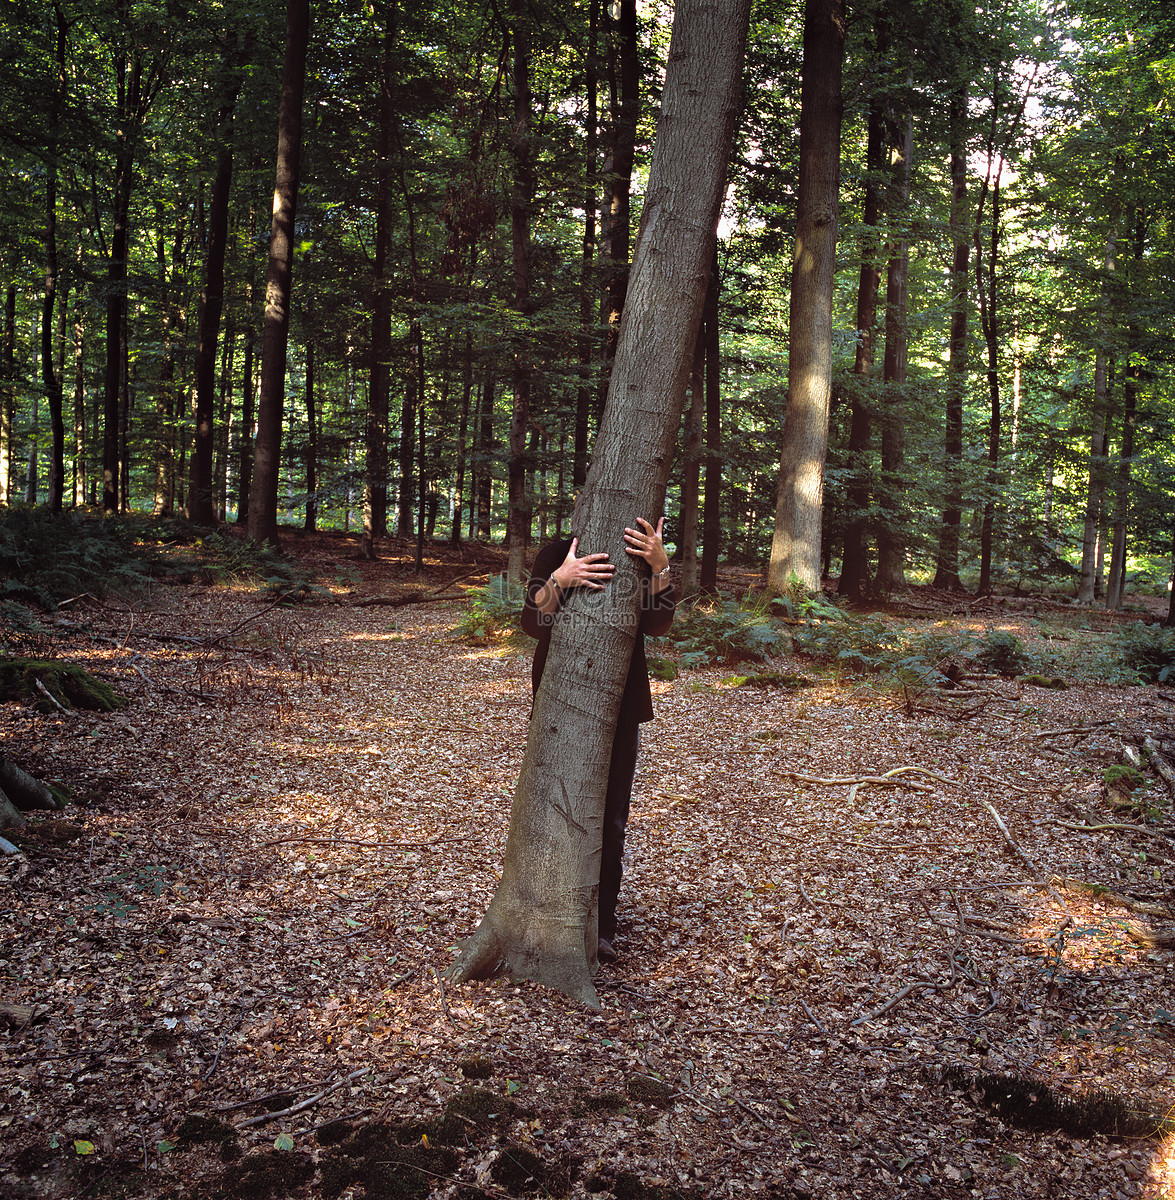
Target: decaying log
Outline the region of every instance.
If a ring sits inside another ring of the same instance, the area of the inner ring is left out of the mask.
[[[1175,802],[1175,770],[1164,756],[1155,740],[1148,736],[1143,740],[1143,748],[1149,764],[1166,784],[1170,796]]]
[[[62,807],[45,784],[30,775],[5,756],[0,756],[0,789],[16,807],[23,810],[38,809],[56,810]]]
[[[23,829],[27,823],[25,819],[6,794],[0,789],[0,830],[7,829]]]

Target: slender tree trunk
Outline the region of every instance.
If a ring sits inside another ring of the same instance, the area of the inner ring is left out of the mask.
[[[479,443],[480,452],[479,485],[477,493],[478,509],[477,536],[483,540],[489,540],[492,533],[492,499],[493,487],[492,462],[494,455],[494,443],[493,422],[496,384],[495,373],[492,365],[487,369],[482,392]]]
[[[596,966],[596,912],[603,810],[612,742],[639,619],[644,578],[624,549],[623,530],[635,511],[656,515],[663,503],[702,308],[737,105],[749,0],[725,0],[721,5],[681,0],[676,5],[660,123],[605,415],[574,524],[584,550],[608,552],[617,567],[614,582],[600,593],[575,591],[555,621],[549,656],[531,719],[527,748],[513,804],[501,881],[478,931],[463,944],[452,974],[464,980],[490,972],[504,957],[517,976],[536,979],[595,1009],[600,1005],[590,978]]]
[[[602,356],[603,370],[598,393],[601,401],[608,392],[608,370],[615,353],[620,319],[628,288],[631,227],[631,181],[634,163],[640,106],[639,85],[640,71],[636,0],[616,0],[607,6],[608,68],[611,118],[602,173],[605,185],[601,214],[601,256],[604,273],[604,291],[601,316],[606,333]]]
[[[454,478],[453,513],[451,523],[450,543],[455,546],[460,545],[465,497],[465,480],[469,439],[470,406],[473,389],[473,365],[472,336],[467,330],[462,355],[462,394],[460,404]],[[469,492],[472,507],[473,486],[471,476]]]
[[[1115,491],[1110,577],[1107,592],[1107,607],[1113,610],[1121,609],[1125,595],[1126,545],[1130,507],[1132,463],[1135,450],[1135,434],[1137,419],[1137,402],[1141,379],[1141,371],[1138,357],[1140,330],[1132,306],[1127,329],[1127,358],[1123,374],[1123,425]],[[1133,267],[1131,286],[1133,293],[1146,248],[1147,224],[1145,217],[1136,210],[1133,217]]]
[[[695,596],[699,590],[699,491],[703,417],[705,405],[705,376],[706,354],[704,319],[699,326],[690,378],[689,399],[682,440],[682,478],[680,488],[679,538],[681,551],[680,593],[683,598]]]
[[[585,132],[585,177],[584,218],[580,273],[580,331],[577,341],[580,381],[576,395],[572,481],[575,488],[581,487],[586,478],[591,404],[591,368],[596,340],[594,333],[596,301],[594,264],[596,252],[597,213],[598,87],[597,50],[600,0],[589,0],[589,24],[587,52],[585,58],[587,121]]]
[[[946,384],[945,422],[944,503],[936,561],[935,588],[963,590],[959,574],[960,531],[962,518],[963,416],[967,376],[969,259],[970,247],[966,229],[967,199],[966,182],[967,84],[963,83],[950,97],[948,118],[950,131],[952,196],[950,224],[954,249],[951,273],[949,356]]]
[[[84,358],[85,336],[85,317],[86,307],[79,295],[75,301],[73,336],[74,365],[73,415],[74,437],[73,481],[73,506],[79,507],[85,504],[86,496],[85,487],[88,469],[88,449],[86,419]],[[0,459],[0,479],[3,479],[3,465]],[[0,406],[4,401],[0,395]],[[0,503],[4,499],[0,493]]]
[[[2,363],[0,378],[0,502],[7,505],[12,501],[13,425],[16,372],[15,358],[16,338],[16,286],[10,282],[6,290],[5,297],[2,350],[0,356]]]
[[[883,100],[878,88],[871,100],[867,132],[866,179],[862,220],[864,232],[857,298],[856,325],[857,342],[850,399],[851,416],[847,450],[850,480],[847,490],[848,514],[838,594],[850,599],[860,599],[867,586],[866,536],[871,490],[869,451],[872,428],[873,395],[868,382],[872,378],[875,354],[876,312],[880,281],[880,195],[878,180],[883,164],[885,126]],[[876,55],[880,60],[886,53],[884,23],[878,21]]]
[[[844,0],[805,0],[800,132],[799,194],[789,320],[788,399],[778,482],[775,527],[767,576],[768,591],[783,594],[793,576],[810,592],[819,589],[824,464],[827,452],[831,370],[831,327],[838,203],[840,128],[842,111],[841,80],[845,31]]]
[[[294,227],[301,157],[302,107],[310,14],[309,0],[287,0],[286,38],[281,101],[279,111],[274,200],[267,279],[257,437],[247,526],[250,539],[277,543],[277,502],[294,246]]]
[[[63,505],[64,483],[64,424],[62,374],[55,367],[53,340],[56,296],[58,284],[57,212],[58,148],[59,127],[66,89],[66,23],[59,4],[53,3],[56,26],[56,76],[50,115],[45,179],[45,284],[42,307],[41,330],[41,357],[42,379],[49,407],[51,439],[48,485],[50,511],[60,512]],[[66,300],[63,294],[61,304],[64,313]]]
[[[229,207],[233,167],[233,114],[241,84],[241,77],[235,66],[235,40],[230,46],[223,65],[226,74],[217,114],[218,134],[216,168],[209,201],[205,279],[198,320],[198,341],[195,364],[196,388],[195,434],[189,493],[188,516],[195,523],[207,526],[216,525],[216,516],[213,501],[213,467],[215,436],[215,408],[217,352],[224,298],[225,259],[228,239]]]
[[[986,344],[987,358],[986,371],[990,408],[987,461],[981,528],[979,595],[990,594],[994,530],[995,494],[997,488],[1001,443],[1001,401],[998,361],[1000,328],[997,283],[1001,172],[997,171],[991,185],[992,215],[989,251],[985,279],[981,235],[981,220],[983,201],[987,191],[986,183],[980,198],[980,207],[975,229],[977,292],[979,302],[981,326]]]
[[[717,564],[721,552],[722,448],[721,415],[719,303],[721,284],[716,242],[712,259],[703,316],[703,327],[706,352],[705,397],[705,417],[704,504],[702,510],[702,554],[699,579],[699,589],[710,595],[717,592]]]
[[[391,321],[393,302],[388,276],[391,241],[392,138],[395,115],[392,92],[392,53],[395,41],[395,2],[388,0],[386,5],[380,83],[379,129],[376,204],[376,233],[373,268],[373,309],[369,397],[365,439],[366,457],[363,530],[360,553],[369,560],[375,558],[375,540],[387,536],[387,480],[392,339]]]
[[[875,583],[878,590],[887,593],[904,589],[905,520],[903,515],[906,486],[904,475],[906,406],[905,399],[908,354],[907,327],[909,252],[908,239],[901,237],[891,244],[887,275],[885,346],[883,373],[885,386],[881,465],[882,483],[881,506],[883,513],[878,532],[878,569]],[[909,199],[911,162],[913,145],[913,118],[907,111],[900,126],[895,125],[895,139],[891,158],[897,214],[904,223]]]
[[[1117,238],[1117,214],[1112,214],[1102,266],[1104,274],[1101,289],[1095,357],[1088,479],[1081,562],[1077,601],[1090,604],[1095,600],[1101,575],[1102,556],[1100,533],[1103,524],[1108,462],[1109,352],[1109,281],[1116,269]]]
[[[318,502],[317,491],[318,487],[319,419],[316,401],[315,345],[313,339],[309,339],[306,346],[305,402],[308,428],[305,461],[305,479],[307,495],[304,523],[305,531],[314,531],[317,526]]]
[[[530,283],[530,211],[535,185],[531,138],[532,102],[530,80],[530,61],[533,30],[528,12],[528,0],[510,0],[513,100],[511,217],[513,264],[514,308],[525,319],[531,312]],[[521,580],[525,573],[525,552],[530,535],[531,511],[526,489],[527,451],[532,384],[531,347],[525,342],[514,350],[512,373],[514,400],[509,432],[508,485],[508,543],[507,578]]]
[[[416,542],[414,564],[415,573],[420,574],[423,569],[423,562],[426,521],[431,522],[427,514],[429,491],[428,486],[426,428],[426,398],[423,333],[418,323],[413,326],[416,338],[414,357],[413,361],[415,366],[418,421],[417,442],[417,457]]]
[[[221,341],[219,392],[219,411],[216,425],[217,431],[213,477],[214,481],[214,514],[218,522],[226,520],[230,465],[230,455],[233,431],[233,406],[235,351],[236,336],[233,324],[230,319],[226,323],[224,335]]]
[[[257,221],[256,187],[249,186],[250,202],[246,219],[249,236],[245,240],[246,251],[245,288],[244,358],[242,374],[242,409],[237,488],[237,524],[247,526],[253,473],[254,441],[256,436],[254,371],[256,339],[255,310],[256,257],[251,248]],[[259,156],[253,153],[250,164],[254,174],[259,162]]]

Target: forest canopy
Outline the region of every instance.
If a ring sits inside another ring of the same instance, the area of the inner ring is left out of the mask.
[[[281,525],[360,531],[369,557],[383,538],[506,539],[515,569],[528,542],[564,531],[598,427],[657,122],[673,6],[658,0],[390,3],[314,0],[225,5],[205,0],[12,0],[0,15],[0,142],[7,172],[0,240],[0,501],[186,514],[204,525],[235,521],[271,539]],[[1127,592],[1164,586],[1172,548],[1171,245],[1175,23],[1161,3],[978,4],[872,1],[849,6],[845,26],[820,573],[852,598],[920,583],[973,588],[1053,587],[1118,608]],[[800,170],[802,5],[761,0],[753,7],[741,115],[667,511],[689,590],[712,585],[718,560],[767,565],[794,344],[789,318]],[[273,269],[281,239],[287,245],[283,303]]]

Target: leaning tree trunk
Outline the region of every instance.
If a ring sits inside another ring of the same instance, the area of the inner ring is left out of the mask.
[[[776,518],[767,577],[767,590],[782,595],[794,575],[806,590],[814,592],[819,588],[824,465],[827,451],[831,379],[833,293],[838,210],[840,128],[842,112],[841,81],[845,33],[844,0],[807,0],[805,7],[801,101],[799,191],[789,322],[788,399],[778,480]]]
[[[279,114],[274,198],[263,330],[261,379],[253,473],[247,533],[253,541],[277,542],[277,500],[294,248],[294,226],[301,160],[302,112],[310,14],[309,0],[288,0],[285,53]]]
[[[663,503],[705,291],[735,118],[750,0],[680,0],[676,7],[660,123],[605,414],[576,518],[581,550],[608,552],[617,568],[613,584],[602,592],[575,592],[555,620],[548,663],[535,701],[527,747],[513,806],[501,882],[478,930],[464,944],[450,974],[462,980],[490,973],[504,957],[517,976],[536,979],[596,1009],[600,1005],[590,978],[596,965],[596,914],[603,808],[613,735],[636,633],[644,581],[624,548],[623,529],[639,515],[655,516]]]

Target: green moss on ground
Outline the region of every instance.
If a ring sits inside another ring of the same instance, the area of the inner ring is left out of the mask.
[[[110,686],[77,666],[63,662],[11,657],[0,659],[0,699],[22,701],[33,700],[36,711],[47,712],[55,711],[53,703],[42,694],[36,685],[39,680],[57,703],[66,708],[79,708],[100,711],[114,711],[125,707],[128,701]]]

